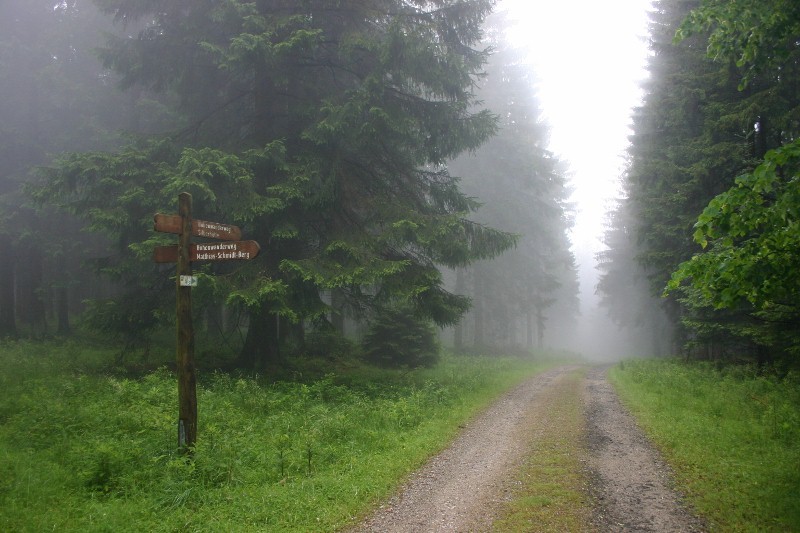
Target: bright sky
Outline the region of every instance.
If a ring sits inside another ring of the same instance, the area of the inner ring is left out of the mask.
[[[518,39],[529,46],[530,60],[540,81],[539,98],[551,130],[550,148],[559,158],[568,162],[575,191],[572,197],[577,213],[573,237],[573,249],[581,266],[581,277],[583,294],[592,294],[595,277],[593,255],[603,248],[602,241],[606,212],[618,195],[619,179],[625,164],[624,158],[630,132],[631,108],[639,104],[641,95],[640,84],[645,77],[649,0],[616,0],[612,3],[593,0],[503,0],[499,7],[508,9],[519,23]]]

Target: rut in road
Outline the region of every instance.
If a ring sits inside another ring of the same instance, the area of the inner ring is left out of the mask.
[[[398,493],[352,532],[473,532],[490,531],[504,504],[513,494],[513,483],[524,461],[544,432],[554,430],[545,407],[555,399],[559,385],[581,368],[574,366],[565,366],[548,371],[529,380],[508,393],[485,412],[470,422],[453,444],[431,460],[408,480]],[[702,526],[680,505],[680,499],[669,487],[669,471],[622,407],[605,379],[605,371],[591,368],[577,393],[582,395],[586,414],[585,471],[581,473],[589,482],[590,499],[596,502],[595,509],[580,510],[585,518],[585,531],[700,531]]]
[[[590,485],[595,505],[592,522],[598,531],[641,532],[691,532],[704,530],[702,522],[688,512],[678,493],[672,489],[671,470],[638,427],[633,418],[621,404],[607,379],[605,369],[593,368],[588,373],[584,394],[587,424],[587,444]]]

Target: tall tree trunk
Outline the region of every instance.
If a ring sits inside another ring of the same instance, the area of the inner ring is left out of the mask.
[[[463,352],[464,345],[463,323],[463,317],[454,327],[454,348],[456,352]]]
[[[478,350],[482,350],[485,346],[485,324],[484,309],[485,305],[484,290],[485,281],[483,278],[483,273],[479,267],[474,270],[474,303],[473,307],[474,313],[474,347]]]
[[[533,348],[533,331],[534,327],[533,322],[533,312],[529,309],[526,313],[526,346],[529,350]]]
[[[242,368],[256,370],[264,370],[277,365],[280,361],[280,355],[278,333],[279,322],[276,314],[263,310],[259,312],[251,312],[248,330],[239,360],[239,364]]]
[[[69,318],[69,293],[67,276],[67,272],[73,271],[63,253],[55,259],[55,267],[56,271],[54,274],[62,277],[61,281],[56,283],[54,296],[55,300],[55,311],[57,323],[57,334],[64,336],[69,335],[71,328]]]
[[[14,261],[15,255],[11,237],[4,235],[0,235],[0,338],[9,337],[16,337],[17,333],[16,327],[15,308],[14,286],[15,282],[14,277]]]
[[[141,113],[138,107],[138,103],[141,98],[142,90],[139,86],[134,86],[129,89],[129,96],[127,104],[128,108],[128,119],[127,119],[129,131],[138,134],[141,130]]]
[[[768,149],[768,141],[767,122],[765,117],[759,116],[754,126],[754,157],[759,160],[763,159]]]
[[[331,323],[334,328],[339,334],[344,335],[345,333],[345,323],[344,302],[344,298],[340,290],[334,289],[331,292]]]
[[[45,305],[42,297],[43,257],[41,250],[33,246],[22,251],[21,255],[24,262],[25,268],[20,270],[17,276],[17,298],[18,316],[31,330],[35,334],[43,334],[46,329]]]
[[[772,364],[774,360],[772,356],[771,350],[767,347],[760,345],[756,347],[757,363],[758,368],[762,370]]]
[[[305,348],[305,326],[302,320],[296,323],[293,323],[285,319],[282,324],[282,329],[283,333],[282,338],[284,342],[289,341],[296,347],[301,349]]]
[[[546,317],[541,309],[537,309],[536,315],[537,319],[537,346],[540,350],[544,348],[544,339],[545,325]]]
[[[463,352],[463,337],[464,333],[463,322],[463,317],[454,327],[454,349],[458,352]],[[455,293],[459,295],[464,294],[465,287],[464,272],[464,268],[456,268],[456,276]]]
[[[56,290],[56,296],[57,332],[58,335],[66,336],[71,332],[71,328],[69,318],[69,307],[68,290],[66,286],[59,286]]]

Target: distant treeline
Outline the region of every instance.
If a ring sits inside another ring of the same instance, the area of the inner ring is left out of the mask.
[[[796,362],[800,349],[800,193],[798,186],[800,166],[800,39],[800,4],[779,0],[753,2],[749,0],[687,2],[675,0],[656,0],[651,16],[649,73],[644,101],[635,113],[629,166],[625,176],[625,194],[613,215],[606,241],[611,249],[602,256],[600,291],[604,304],[619,323],[630,326],[649,325],[669,352],[683,351],[690,356],[720,360],[751,360],[761,362]]]
[[[457,327],[447,333],[459,348],[530,347],[544,344],[546,322],[570,320],[576,314],[577,276],[566,233],[569,228],[564,172],[559,162],[543,148],[547,133],[533,89],[533,77],[503,35],[509,22],[499,15],[489,18],[495,2],[479,0],[421,3],[401,1],[348,3],[259,1],[153,3],[149,1],[37,2],[14,0],[0,4],[0,282],[0,337],[68,335],[79,322],[119,342],[125,352],[146,353],[154,335],[174,322],[174,266],[153,263],[153,248],[174,243],[175,235],[153,233],[154,213],[175,214],[178,193],[192,193],[196,218],[236,225],[262,248],[254,261],[194,265],[199,281],[192,298],[198,327],[237,353],[237,366],[259,369],[279,363],[286,350],[308,351],[307,334],[323,342],[330,354],[345,345],[334,339],[365,336],[372,321],[385,328],[385,317],[400,311],[425,333],[429,325]]]

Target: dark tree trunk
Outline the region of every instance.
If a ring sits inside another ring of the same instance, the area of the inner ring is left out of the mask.
[[[463,331],[463,325],[461,320],[454,326],[454,349],[458,352],[463,352],[464,345],[463,336],[464,338]]]
[[[56,297],[57,329],[57,334],[63,336],[70,335],[71,329],[69,318],[69,306],[68,291],[67,287],[62,286],[57,288]]]
[[[474,347],[479,350],[485,348],[485,327],[484,308],[485,304],[484,293],[484,285],[483,274],[479,268],[476,268],[474,272],[474,304],[473,308],[474,312]]]
[[[241,368],[256,370],[264,370],[277,365],[280,361],[280,355],[278,333],[278,315],[265,311],[251,313],[248,330],[239,360]]]
[[[757,361],[757,365],[760,370],[762,370],[768,367],[773,363],[773,359],[771,350],[767,347],[760,345],[756,347]]]
[[[458,352],[463,352],[464,336],[463,317],[454,327],[454,349]],[[465,291],[464,268],[456,268],[456,276],[455,293],[459,295],[463,295]]]
[[[138,107],[138,103],[141,97],[142,90],[139,86],[135,86],[129,89],[128,110],[128,127],[131,132],[138,133],[141,131],[141,113]]]
[[[334,289],[331,292],[331,319],[330,321],[335,330],[341,335],[345,335],[345,323],[344,302],[344,298],[340,290]]]
[[[43,334],[46,328],[45,305],[42,297],[43,259],[42,252],[33,246],[22,251],[20,255],[22,263],[17,276],[17,300],[18,318],[28,326],[34,334]]]
[[[54,288],[55,310],[57,325],[57,335],[64,336],[71,334],[71,329],[69,317],[70,307],[68,273],[74,271],[68,263],[65,254],[60,254],[55,261],[55,275],[62,277],[61,281],[56,284]]]
[[[16,337],[17,333],[16,327],[14,285],[14,259],[15,255],[12,242],[10,237],[4,235],[0,235],[0,338],[11,337]]]
[[[526,346],[529,350],[533,348],[533,331],[534,327],[533,322],[533,313],[529,309],[526,313]]]
[[[756,159],[763,159],[768,149],[768,142],[767,140],[768,136],[766,119],[762,116],[759,116],[754,126],[754,155]]]
[[[537,316],[537,346],[540,350],[544,348],[544,341],[545,323],[546,319],[541,309],[537,309],[536,318]]]
[[[223,313],[224,313],[224,308],[222,304],[215,303],[207,306],[204,311],[204,329],[210,334],[215,336],[219,334],[220,338],[225,336],[225,329]]]
[[[294,323],[285,320],[282,325],[284,333],[283,338],[297,347],[301,349],[305,347],[305,327],[303,322],[301,321]]]

